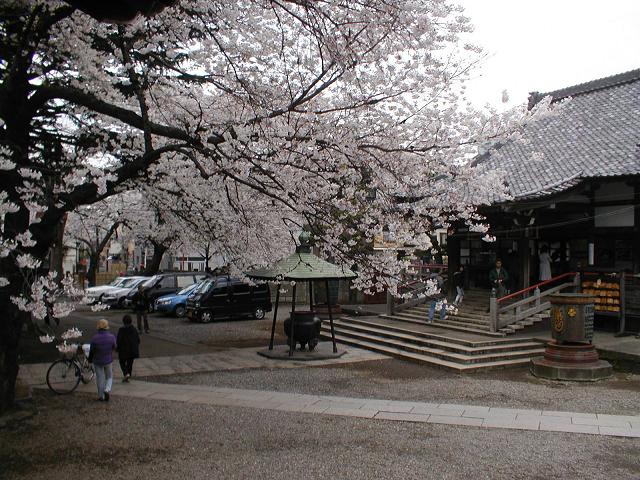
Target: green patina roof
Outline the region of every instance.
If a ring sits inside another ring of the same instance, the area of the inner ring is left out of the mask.
[[[328,262],[311,253],[309,247],[306,243],[309,235],[304,232],[300,236],[301,245],[297,248],[295,253],[275,263],[272,267],[253,270],[246,274],[251,278],[266,280],[273,280],[280,278],[283,280],[315,280],[348,279],[357,277],[356,273],[345,267],[341,267]]]
[[[257,269],[247,273],[248,277],[265,280],[270,279],[274,280],[279,277],[285,280],[313,280],[336,279],[344,279],[355,278],[357,275],[349,269],[345,267],[341,267],[330,263],[309,252],[296,252],[288,257],[277,262],[270,268]]]

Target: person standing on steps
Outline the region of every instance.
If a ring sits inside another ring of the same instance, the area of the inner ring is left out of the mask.
[[[142,284],[140,284],[137,291],[132,298],[133,308],[137,318],[137,325],[138,333],[141,334],[142,332],[142,321],[144,321],[144,329],[145,333],[149,333],[148,315],[148,311],[149,303],[147,293]]]
[[[447,307],[446,298],[442,297],[438,299],[433,299],[430,306],[427,323],[434,323],[435,312],[439,307],[440,317],[440,321],[445,321],[447,314]]]
[[[545,244],[541,249],[539,256],[539,280],[543,281],[551,279],[551,257],[549,253],[549,249]]]
[[[137,330],[132,324],[132,318],[128,315],[123,316],[123,325],[119,330],[117,336],[117,346],[120,366],[123,374],[123,381],[128,383],[132,374],[132,370],[134,359],[139,357],[139,350],[140,338]]]
[[[98,331],[91,339],[88,361],[94,365],[99,401],[109,401],[113,380],[113,371],[112,366],[113,358],[112,354],[116,347],[116,337],[108,331],[109,325],[107,319],[100,319],[97,324]]]
[[[501,259],[497,259],[495,264],[495,268],[490,271],[489,275],[490,287],[496,289],[496,297],[500,298],[506,295],[508,286],[509,278],[508,272],[503,268]]]
[[[456,289],[456,296],[454,302],[455,307],[460,306],[460,305],[464,297],[464,284],[465,278],[464,266],[460,265],[458,270],[453,275],[453,282]]]

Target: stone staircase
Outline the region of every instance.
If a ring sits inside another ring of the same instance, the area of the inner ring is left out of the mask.
[[[502,338],[482,339],[458,338],[471,335],[433,333],[424,323],[424,316],[420,326],[401,321],[395,322],[379,318],[364,318],[342,317],[334,321],[336,340],[341,343],[385,354],[405,360],[423,363],[463,373],[492,369],[524,366],[528,365],[532,357],[541,356],[544,352],[544,344],[529,338]],[[324,320],[320,336],[327,341],[331,339],[330,323]]]
[[[434,321],[430,326],[456,331],[483,335],[493,337],[502,337],[522,330],[526,327],[543,321],[549,317],[548,311],[533,315],[525,319],[509,324],[495,332],[490,332],[490,319],[488,311],[490,291],[474,289],[466,292],[462,304],[458,309],[457,313],[448,313],[445,319],[441,320],[438,311],[434,317]],[[382,315],[383,318],[424,325],[428,317],[429,309],[429,304],[425,303],[399,311],[391,315]]]

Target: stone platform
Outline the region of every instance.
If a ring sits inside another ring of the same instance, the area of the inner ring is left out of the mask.
[[[342,345],[339,346],[337,354],[333,352],[333,347],[331,342],[320,342],[313,351],[305,350],[302,351],[298,349],[294,350],[293,355],[289,355],[289,345],[282,345],[274,346],[273,351],[267,348],[257,351],[258,355],[271,359],[278,360],[287,360],[306,361],[327,360],[340,358],[347,352]]]
[[[549,341],[545,348],[544,357],[532,358],[531,365],[531,373],[536,376],[554,380],[583,381],[595,381],[611,377],[613,373],[613,369],[610,363],[599,359],[598,354],[594,345],[585,343],[578,343],[566,344]]]

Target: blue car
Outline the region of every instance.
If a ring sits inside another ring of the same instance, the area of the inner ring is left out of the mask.
[[[184,317],[186,312],[186,301],[189,295],[191,295],[200,286],[202,282],[198,282],[184,288],[176,293],[174,293],[160,297],[155,302],[155,309],[157,312],[170,314],[180,318]]]

